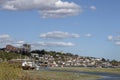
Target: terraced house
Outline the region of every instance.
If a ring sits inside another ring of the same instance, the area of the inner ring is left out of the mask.
[[[19,48],[11,45],[6,45],[5,51],[8,52],[12,52],[21,53],[26,52],[26,53],[30,52],[31,48],[31,45],[29,44],[23,44],[22,47]]]

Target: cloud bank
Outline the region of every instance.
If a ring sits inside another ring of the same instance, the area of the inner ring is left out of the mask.
[[[11,44],[16,46],[20,46],[25,43],[23,40],[16,40],[12,38],[9,34],[0,34],[0,44],[6,44],[4,45],[9,44]]]
[[[2,10],[18,11],[27,10],[38,10],[38,11],[43,18],[56,18],[69,16],[73,16],[77,15],[82,12],[82,10],[80,6],[72,2],[70,2],[59,0],[1,0],[0,3],[1,6],[0,7]]]
[[[89,33],[85,34],[85,37],[92,37],[93,35]]]
[[[96,7],[94,6],[90,6],[90,9],[94,11],[96,10]]]
[[[44,41],[43,42],[33,42],[33,43],[30,43],[32,46],[38,47],[38,46],[43,46],[43,47],[71,47],[74,46],[75,44],[71,42],[44,42]],[[25,41],[22,40],[16,40],[14,39],[9,35],[8,34],[0,34],[0,44],[5,44],[6,45],[6,44],[10,44],[19,47],[25,43]],[[69,36],[74,37],[69,34]],[[63,36],[58,38],[63,38]],[[67,33],[68,34],[68,33]],[[64,35],[64,34],[63,34]],[[68,36],[68,35],[67,36]],[[65,36],[64,37],[65,37]]]
[[[73,34],[67,32],[57,31],[52,31],[54,32],[49,32],[41,34],[40,35],[41,38],[48,38],[59,39],[72,38],[79,38],[81,36],[78,34],[71,33]]]
[[[78,34],[71,33],[73,34],[67,32],[57,31],[52,31],[54,32],[49,32],[41,34],[40,35],[41,38],[48,38],[59,39],[72,38],[79,38],[81,36]]]
[[[9,39],[11,37],[7,34],[2,34],[1,36],[0,34],[0,39]]]
[[[65,32],[59,31],[51,31],[53,32],[49,32],[41,34],[40,33],[40,38],[51,39],[56,39],[60,40],[56,42],[54,41],[50,41],[52,40],[45,42],[47,41],[39,41],[41,42],[37,41],[29,43],[30,44],[32,45],[30,46],[39,47],[39,46],[46,47],[71,47],[75,46],[75,44],[69,41],[65,42],[67,41],[64,42],[63,40],[61,43],[61,39],[77,38],[80,38],[80,35],[78,34]],[[0,44],[5,44],[3,45],[9,44],[19,47],[25,43],[27,43],[25,41],[21,40],[17,40],[13,38],[8,34],[0,34]],[[89,33],[84,35],[86,36],[84,37],[90,37],[93,35]],[[116,44],[118,44],[117,42]]]
[[[110,35],[107,37],[109,41],[113,41],[115,43],[113,44],[120,45],[120,35],[114,36]]]
[[[19,41],[15,41],[13,44],[18,47],[22,46],[25,42],[26,41],[20,40]]]
[[[70,42],[37,42],[39,43],[35,43],[31,44],[34,46],[38,46],[51,47],[71,47],[75,45],[76,44],[74,44]]]
[[[12,42],[12,38],[11,40],[10,35],[6,34],[1,34],[0,37],[0,43],[2,44],[11,43]]]
[[[111,40],[109,41],[113,40],[113,36],[109,35],[108,38],[108,40]]]
[[[120,45],[120,41],[118,41],[114,43],[117,45]]]

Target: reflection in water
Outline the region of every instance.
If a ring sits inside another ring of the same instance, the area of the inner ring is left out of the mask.
[[[106,78],[98,79],[99,80],[120,80],[120,77],[104,77]]]
[[[47,69],[50,71],[54,71],[67,72],[79,73],[82,74],[80,73],[85,74],[98,75],[104,77],[100,79],[96,79],[98,80],[120,80],[120,74],[109,73],[101,72],[87,72],[81,71],[77,71],[63,70],[57,70]]]

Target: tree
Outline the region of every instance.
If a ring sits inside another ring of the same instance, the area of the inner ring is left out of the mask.
[[[101,59],[103,60],[101,61],[106,62],[106,59],[104,58]]]
[[[110,63],[114,66],[118,66],[119,64],[119,62],[115,60],[112,60]]]
[[[20,57],[20,54],[13,53],[9,52],[11,53],[4,52],[0,52],[0,58],[4,60],[7,60],[16,59]],[[22,55],[22,57],[23,57],[23,56]]]
[[[44,49],[40,51],[40,54],[44,55],[47,54],[47,50],[46,52]]]

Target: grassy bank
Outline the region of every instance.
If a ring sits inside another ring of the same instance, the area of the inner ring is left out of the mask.
[[[77,73],[67,72],[51,71],[42,70],[38,71],[34,70],[23,70],[20,68],[20,64],[10,64],[6,62],[2,62],[4,63],[0,63],[0,80],[95,80],[102,77],[94,75],[83,74]],[[66,67],[62,68],[58,67],[59,68],[52,68],[52,69],[67,70],[75,70],[80,71],[95,72],[105,72],[116,73],[120,73],[120,68],[88,68],[72,67]]]
[[[65,72],[51,71],[47,71],[41,70],[43,71],[28,71],[30,74],[35,76],[39,78],[40,77],[45,80],[95,80],[101,77],[99,76],[91,75],[81,74],[77,73]]]
[[[22,72],[20,68],[19,69],[18,65],[14,64],[9,64],[6,62],[2,63],[0,63],[0,80],[13,80],[20,79],[22,76]]]
[[[38,77],[33,75],[31,77],[31,73],[27,73],[29,72],[27,71],[22,70],[20,66],[22,64],[14,63],[11,64],[7,62],[3,62],[1,63],[0,64],[0,80],[46,80],[41,78],[42,77]]]
[[[53,69],[66,70],[74,70],[81,71],[94,72],[101,72],[114,73],[120,74],[120,68],[94,68],[82,67],[83,68],[79,67],[62,67],[64,68],[59,67],[57,68],[50,68]]]
[[[22,64],[11,63],[13,64],[11,64],[7,62],[4,62],[0,63],[0,80],[45,80],[43,79],[39,77],[39,78],[33,76],[35,75],[31,76],[31,74],[26,71],[22,70],[20,66]]]
[[[0,80],[96,80],[96,79],[101,77],[93,75],[88,75],[76,73],[67,72],[49,71],[42,70],[38,71],[34,70],[22,70],[18,64],[10,64],[6,62],[2,63],[0,63]]]

